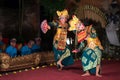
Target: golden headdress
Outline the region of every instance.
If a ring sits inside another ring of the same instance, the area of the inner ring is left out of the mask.
[[[63,11],[56,11],[57,15],[60,17],[67,17],[68,19],[69,15],[68,12],[65,8]]]
[[[72,30],[76,30],[76,24],[78,24],[80,22],[78,18],[74,15],[73,15],[71,20],[69,22],[70,26],[69,30],[72,31]]]

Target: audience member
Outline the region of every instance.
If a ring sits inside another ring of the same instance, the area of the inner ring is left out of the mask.
[[[1,32],[0,35],[0,53],[3,52],[3,46],[4,44],[2,40],[3,39],[2,34]]]
[[[16,46],[16,40],[17,39],[13,38],[10,40],[10,44],[6,49],[6,53],[10,55],[11,58],[12,56],[12,58],[17,56],[17,50],[15,46]]]
[[[22,47],[20,51],[21,51],[21,55],[24,56],[22,55],[27,55],[32,53],[32,49],[31,49],[34,44],[34,42],[35,41],[32,40],[28,41],[28,43]]]
[[[35,38],[35,43],[32,47],[32,50],[33,54],[35,52],[40,52],[41,50],[41,45],[40,47],[41,42],[41,38],[40,37],[36,37],[38,38]]]

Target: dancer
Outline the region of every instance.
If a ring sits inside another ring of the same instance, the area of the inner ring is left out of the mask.
[[[99,74],[101,63],[101,59],[102,51],[100,51],[104,49],[103,48],[100,41],[97,36],[96,30],[92,27],[92,26],[91,24],[89,30],[90,28],[90,32],[88,32],[88,35],[86,41],[87,39],[87,45],[83,52],[82,57],[82,62],[83,68],[85,72],[86,73],[81,76],[86,76],[90,75],[90,72],[96,74],[96,76],[101,77],[103,77]]]
[[[76,19],[73,18],[70,23],[71,27],[69,28],[72,28],[71,30],[73,29],[72,26],[73,28],[73,24],[75,29],[76,28],[78,39],[79,44],[80,42],[79,48],[75,50],[72,51],[76,53],[79,51],[84,47],[84,48],[82,52],[82,66],[85,73],[81,76],[89,76],[91,72],[92,73],[97,75],[96,76],[100,77],[102,76],[98,73],[100,72],[101,58],[102,52],[100,51],[104,49],[103,48],[101,44],[99,39],[98,39],[96,31],[92,26],[93,25],[91,25],[84,27],[82,26],[82,28],[78,28],[81,27],[80,25],[82,24],[80,20],[79,22],[79,19],[75,16]],[[87,45],[85,47],[85,40],[87,41]],[[83,38],[83,34],[84,32],[84,36]]]
[[[47,20],[44,20],[41,25],[41,30],[42,28],[43,33],[45,33],[50,29],[52,28],[50,27],[55,27],[57,31],[54,37],[53,42],[53,48],[55,59],[57,64],[58,70],[62,70],[63,67],[66,66],[73,64],[74,60],[73,62],[73,58],[71,54],[71,50],[69,48],[66,43],[67,36],[67,32],[68,28],[67,20],[69,17],[68,12],[66,9],[62,11],[56,11],[56,12],[58,16],[58,20],[51,22],[48,23]]]

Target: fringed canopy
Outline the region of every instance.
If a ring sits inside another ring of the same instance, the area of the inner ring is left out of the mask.
[[[83,5],[85,6],[80,6],[76,9],[75,14],[79,19],[87,19],[85,18],[91,19],[97,22],[100,22],[102,27],[103,27],[104,29],[107,24],[107,19],[104,13],[98,8],[91,5]]]

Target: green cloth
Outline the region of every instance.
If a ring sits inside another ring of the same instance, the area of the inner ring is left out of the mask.
[[[62,59],[62,64],[65,66],[72,65],[74,62],[73,56],[72,55],[70,49],[66,46],[65,50],[58,50],[53,46],[54,55],[56,62],[60,59]]]
[[[83,70],[85,71],[89,71],[95,68],[96,68],[97,65],[101,63],[101,57],[102,53],[100,49],[98,48],[100,47],[95,47],[95,49],[93,50],[87,47],[86,47],[83,52],[82,57],[82,62]]]

